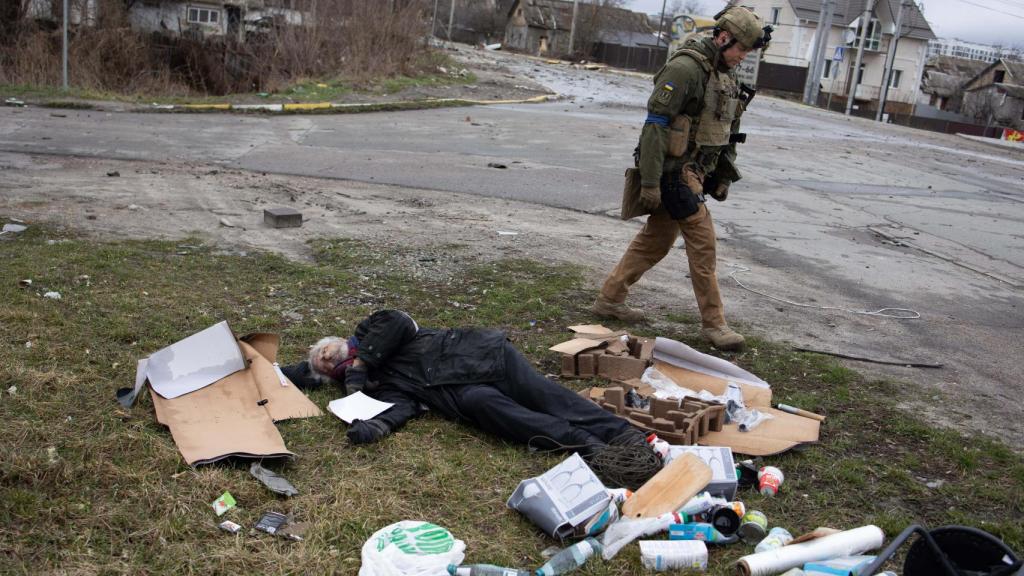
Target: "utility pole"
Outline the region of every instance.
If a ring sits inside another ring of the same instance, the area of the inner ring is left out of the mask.
[[[663,30],[665,19],[665,15],[667,0],[663,0],[663,4],[659,23],[658,40],[657,47],[660,48],[662,37]]]
[[[818,53],[814,68],[814,80],[811,86],[810,100],[809,105],[816,106],[818,98],[824,66],[825,59],[829,57],[827,53],[828,41],[830,35],[834,9],[835,5],[835,0],[826,0],[825,4],[826,8],[825,19],[821,26],[822,31]]]
[[[433,10],[432,21],[431,36],[436,36],[436,22],[437,18],[438,4],[439,0],[435,0]]]
[[[62,61],[62,82],[63,90],[66,91],[69,89],[68,73],[68,46],[69,42],[68,38],[69,18],[69,0],[63,0],[63,16]]]
[[[831,21],[832,0],[822,0],[822,7],[819,14],[818,25],[811,57],[808,63],[803,99],[804,104],[814,105],[817,94],[817,87],[820,81],[822,53],[826,44],[829,30],[825,28],[826,19]],[[812,99],[812,92],[815,98]]]
[[[866,33],[871,21],[871,15],[874,5],[874,0],[868,0],[861,18],[859,39],[857,52],[856,56],[846,104],[845,116],[851,115],[853,103],[855,99],[856,89],[859,83],[860,68],[862,61],[866,38]]]
[[[449,19],[447,31],[447,35],[448,41],[451,41],[454,16],[455,10],[455,6],[456,0],[451,0]]]
[[[890,43],[883,75],[883,84],[880,96],[878,109],[876,113],[876,120],[881,122],[886,102],[888,90],[891,81],[892,71],[897,47],[899,39],[902,34],[902,23],[905,7],[910,4],[910,0],[902,0],[898,9],[895,24],[893,37]]]
[[[573,0],[573,7],[569,41],[568,50],[570,57],[573,55],[573,50],[575,37],[575,33],[577,21],[578,9],[578,0]]]

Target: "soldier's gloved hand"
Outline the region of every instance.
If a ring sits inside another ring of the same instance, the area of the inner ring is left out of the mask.
[[[642,186],[640,192],[640,199],[643,206],[649,210],[653,210],[657,208],[661,205],[661,191],[660,187],[648,187]]]
[[[390,431],[390,427],[385,423],[381,421],[373,419],[374,420],[355,420],[346,435],[350,443],[356,445],[373,443],[378,441],[387,435]]]
[[[728,195],[729,188],[731,183],[728,181],[720,181],[716,178],[710,176],[705,178],[703,185],[703,192],[707,195],[720,202],[725,201]]]
[[[353,394],[363,390],[367,384],[368,376],[366,365],[358,366],[353,365],[348,367],[345,372],[345,379],[344,383],[347,394]]]

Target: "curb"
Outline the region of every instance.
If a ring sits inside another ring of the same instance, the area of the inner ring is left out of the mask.
[[[346,113],[420,109],[453,106],[526,104],[556,101],[563,97],[558,94],[546,94],[524,99],[479,100],[456,98],[447,98],[389,102],[348,104],[344,103],[320,102],[270,104],[239,104],[223,103],[211,104],[153,105],[143,110],[154,112],[246,112],[273,113],[302,113],[306,112],[321,113]]]

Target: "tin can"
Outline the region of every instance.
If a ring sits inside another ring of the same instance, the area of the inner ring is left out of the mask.
[[[758,490],[762,495],[771,496],[775,496],[778,492],[780,487],[784,480],[784,476],[781,470],[772,466],[764,466],[758,472]]]
[[[749,510],[741,519],[741,523],[737,533],[742,540],[749,544],[757,544],[767,535],[767,519],[764,513],[756,510]]]

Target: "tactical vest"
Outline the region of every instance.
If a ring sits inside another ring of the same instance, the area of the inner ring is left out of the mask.
[[[703,102],[699,115],[691,120],[687,149],[683,156],[684,164],[694,164],[705,174],[713,172],[722,149],[730,143],[733,122],[741,116],[744,109],[740,97],[739,85],[731,74],[718,71],[704,53],[691,48],[681,48],[678,52],[695,59],[707,75]]]

